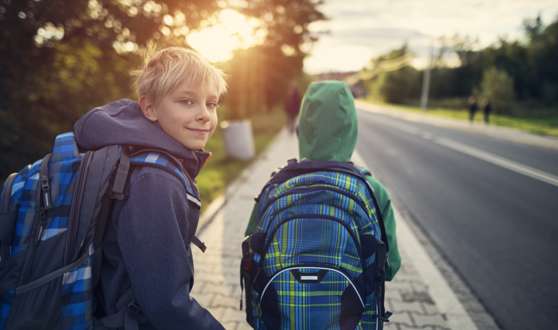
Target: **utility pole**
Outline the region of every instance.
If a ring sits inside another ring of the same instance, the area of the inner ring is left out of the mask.
[[[433,58],[433,45],[431,45],[429,55],[429,57],[426,69],[424,70],[422,86],[421,100],[420,105],[421,103],[421,107],[422,111],[427,109],[430,83],[431,73],[431,69]]]

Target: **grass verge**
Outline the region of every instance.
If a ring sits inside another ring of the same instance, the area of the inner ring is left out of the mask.
[[[222,132],[218,129],[205,148],[213,154],[202,169],[196,180],[203,204],[207,206],[218,196],[223,193],[227,185],[233,181],[253,160],[244,161],[231,159],[225,154],[224,144]],[[251,119],[252,128],[254,135],[256,154],[259,155],[286,123],[286,117],[284,113],[280,108],[274,111],[254,115]]]
[[[524,114],[515,116],[498,114],[492,113],[490,117],[490,124],[500,126],[513,128],[535,134],[558,137],[558,114],[551,113]],[[396,110],[407,111],[423,114],[426,116],[441,117],[465,121],[469,121],[467,109],[451,109],[435,107],[429,109],[425,111],[418,107],[403,105],[397,105],[373,102],[366,100],[361,101],[378,105]],[[477,111],[475,118],[475,124],[483,124],[483,115],[482,111]]]

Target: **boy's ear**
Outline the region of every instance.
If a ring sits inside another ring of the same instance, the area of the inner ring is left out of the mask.
[[[158,120],[157,116],[157,112],[156,112],[154,103],[146,96],[141,96],[139,102],[140,107],[145,117],[152,122],[156,122]]]

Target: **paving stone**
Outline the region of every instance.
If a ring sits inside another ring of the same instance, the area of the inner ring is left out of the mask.
[[[388,322],[384,324],[384,330],[398,330],[400,329],[400,325],[396,323],[390,322]]]
[[[225,329],[228,330],[236,330],[238,328],[239,322],[223,322],[222,324]]]
[[[413,326],[414,324],[409,312],[404,312],[394,313],[390,318],[390,322],[388,323],[403,324],[407,324],[405,325]]]
[[[192,295],[201,306],[211,306],[212,304],[213,299],[215,298],[215,294],[196,294],[193,292],[192,291]]]
[[[227,190],[227,202],[199,236],[209,246],[205,254],[197,249],[193,250],[196,278],[192,295],[218,319],[223,323],[226,329],[237,330],[251,329],[245,320],[245,311],[238,310],[241,293],[239,282],[239,269],[241,254],[240,246],[243,239],[243,233],[253,205],[253,199],[267,180],[272,169],[284,165],[286,159],[295,157],[296,148],[289,147],[287,151],[283,150],[276,154],[265,155],[252,165],[241,177],[245,182],[241,184],[237,182]],[[444,315],[439,312],[434,299],[429,292],[429,287],[423,280],[405,250],[405,243],[400,245],[403,264],[394,281],[386,283],[386,308],[394,313],[391,317],[391,322],[385,324],[384,328],[389,330],[420,329],[445,330],[449,329]],[[288,142],[275,142],[274,151],[284,145],[289,146],[294,145],[292,140]]]
[[[421,303],[417,302],[405,302],[401,301],[396,304],[394,304],[392,311],[393,313],[406,312],[413,312],[422,313],[425,311],[424,310]]]
[[[226,309],[222,319],[224,323],[225,322],[233,321],[238,323],[245,322],[245,315],[244,311],[240,311],[237,305],[237,309],[230,308]]]
[[[426,326],[437,327],[441,328],[448,329],[446,319],[443,314],[430,314],[414,313],[410,313],[411,317],[413,320],[415,325],[422,327]]]

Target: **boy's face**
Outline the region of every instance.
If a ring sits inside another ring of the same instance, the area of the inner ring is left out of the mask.
[[[184,82],[172,92],[164,96],[157,105],[152,103],[144,97],[140,101],[141,108],[147,118],[152,121],[157,121],[163,130],[169,135],[184,146],[192,150],[199,150],[204,148],[207,143],[209,138],[215,131],[217,124],[217,108],[219,99],[219,95],[211,88],[202,86],[191,82]]]

